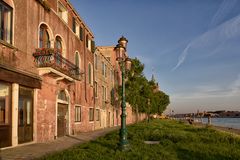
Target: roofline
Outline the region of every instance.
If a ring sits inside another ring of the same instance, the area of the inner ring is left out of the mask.
[[[115,48],[115,46],[96,46],[96,48]]]
[[[94,38],[94,35],[92,31],[91,30],[84,21],[82,17],[81,17],[77,11],[73,6],[71,2],[68,0],[66,0],[69,5],[72,9],[72,11],[76,14],[80,21],[86,28],[93,38]]]

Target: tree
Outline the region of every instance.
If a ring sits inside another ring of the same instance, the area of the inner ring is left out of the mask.
[[[170,102],[169,100],[169,96],[167,95],[162,91],[156,90],[157,88],[156,87],[157,83],[153,79],[149,81],[147,79],[143,74],[144,66],[137,58],[133,58],[135,59],[132,59],[132,63],[131,70],[127,72],[126,77],[126,84],[125,82],[126,91],[125,96],[126,94],[126,101],[130,104],[137,115],[137,122],[138,120],[138,114],[139,112],[143,113],[147,113],[149,117],[150,115],[151,114],[156,113],[160,114],[165,110],[167,106]],[[121,93],[121,89],[119,89],[119,95],[123,95]]]

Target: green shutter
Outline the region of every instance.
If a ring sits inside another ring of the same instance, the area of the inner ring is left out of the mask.
[[[95,51],[95,41],[92,40],[91,43],[91,50],[93,54]]]
[[[88,49],[88,35],[86,35],[86,46]]]
[[[83,41],[84,34],[83,29],[84,28],[80,27],[80,40]]]
[[[75,34],[76,32],[76,20],[73,16],[73,23],[72,21],[73,25],[72,23],[72,29]]]

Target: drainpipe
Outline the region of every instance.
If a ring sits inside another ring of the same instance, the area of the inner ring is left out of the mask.
[[[84,43],[83,41],[84,49],[84,63],[85,77],[84,75],[85,79],[84,77],[85,81],[84,85],[86,86],[84,86],[85,90],[85,100],[87,103],[87,87],[86,80],[87,82],[86,76],[87,72],[86,71],[86,34],[85,36],[86,30],[84,30],[84,38],[83,39]]]

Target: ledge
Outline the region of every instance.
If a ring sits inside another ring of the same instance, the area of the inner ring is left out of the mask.
[[[14,49],[19,50],[11,44],[8,43],[0,39],[0,44],[1,44],[12,49]]]

